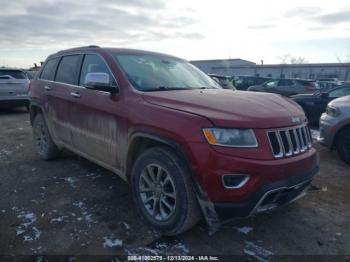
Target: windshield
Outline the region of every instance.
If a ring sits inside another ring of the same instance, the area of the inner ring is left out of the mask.
[[[164,56],[144,54],[138,55],[126,55],[115,55],[115,57],[126,74],[129,80],[138,90],[145,91],[170,90],[194,89],[215,88],[221,88],[218,83],[217,83],[204,73],[189,63],[185,61]]]

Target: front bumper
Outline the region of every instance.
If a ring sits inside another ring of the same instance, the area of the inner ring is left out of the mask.
[[[298,176],[293,176],[286,179],[271,183],[264,186],[258,191],[244,201],[239,203],[214,203],[214,207],[219,219],[223,221],[233,218],[242,217],[246,217],[282,206],[292,202],[298,199],[304,195],[308,187],[311,183],[313,176],[317,174],[319,170],[318,165],[310,171]]]

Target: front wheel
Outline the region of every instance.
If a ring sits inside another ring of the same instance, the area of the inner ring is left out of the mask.
[[[200,211],[191,182],[188,170],[184,162],[174,153],[169,149],[165,147],[154,147],[143,152],[137,159],[133,167],[131,178],[131,184],[136,205],[147,222],[166,235],[177,235],[187,230],[196,224],[200,218]]]
[[[341,130],[337,138],[336,145],[337,150],[339,155],[346,163],[350,164],[350,127],[348,127],[342,130]]]

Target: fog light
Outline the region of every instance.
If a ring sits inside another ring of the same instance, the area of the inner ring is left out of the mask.
[[[235,189],[242,188],[248,181],[250,177],[249,175],[241,174],[225,174],[227,175],[223,175],[222,179],[224,187],[228,189]]]

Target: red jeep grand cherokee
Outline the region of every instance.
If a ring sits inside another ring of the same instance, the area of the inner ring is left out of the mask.
[[[302,196],[319,168],[316,151],[312,146],[312,141],[303,110],[291,100],[275,94],[245,92],[222,89],[209,77],[186,61],[172,56],[150,52],[125,49],[103,48],[91,46],[62,51],[49,56],[37,76],[31,83],[30,95],[31,99],[30,113],[35,150],[42,159],[54,159],[64,147],[114,172],[130,183],[136,204],[146,221],[165,234],[170,235],[178,234],[192,227],[203,216],[212,227],[232,217],[244,217],[288,203]]]

